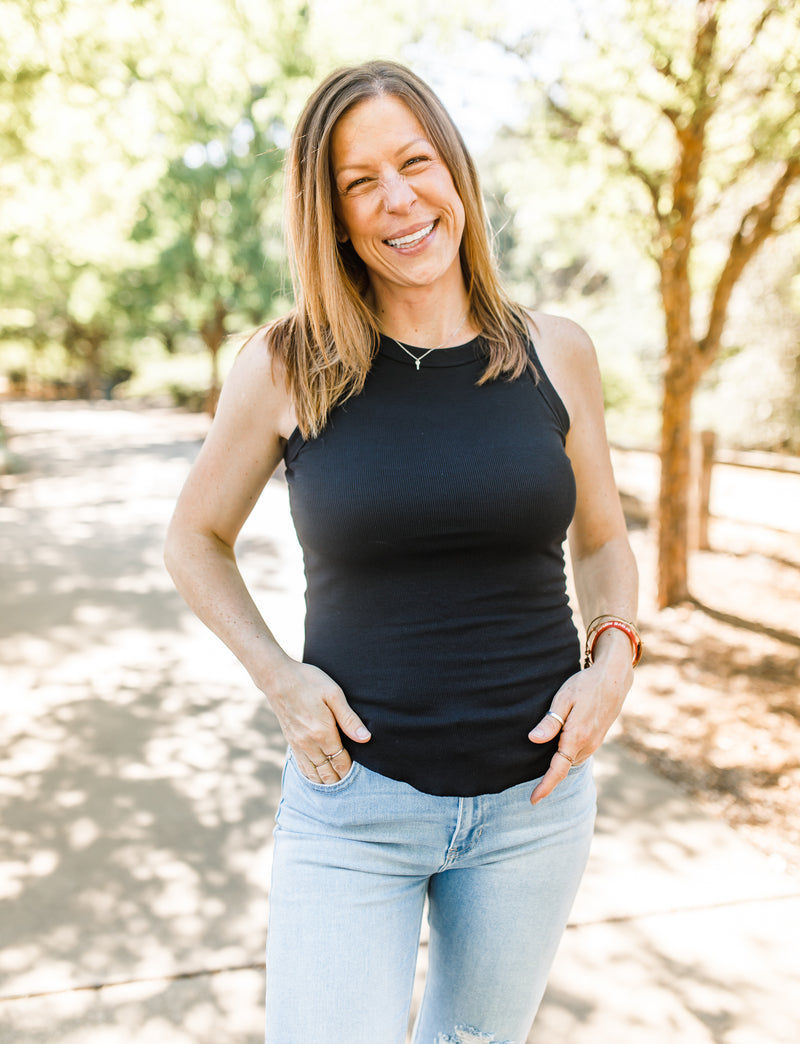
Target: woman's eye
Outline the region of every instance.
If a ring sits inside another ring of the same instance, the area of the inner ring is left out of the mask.
[[[406,166],[422,163],[428,161],[429,157],[425,156],[415,156],[406,161],[405,166]]]
[[[355,188],[357,188],[369,182],[369,178],[363,177],[354,180],[346,185],[345,189],[346,193]]]

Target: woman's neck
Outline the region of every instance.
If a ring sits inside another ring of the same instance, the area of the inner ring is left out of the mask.
[[[463,286],[460,293],[440,294],[428,294],[424,293],[383,295],[381,300],[372,300],[370,304],[381,332],[398,341],[423,348],[448,347],[452,343],[463,343],[473,338],[479,331],[473,326],[469,310],[469,299]]]

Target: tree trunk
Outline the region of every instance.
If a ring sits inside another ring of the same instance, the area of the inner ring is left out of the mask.
[[[221,298],[216,298],[214,308],[214,314],[203,322],[201,326],[201,335],[210,355],[211,366],[210,381],[210,386],[206,397],[205,410],[213,417],[215,413],[220,391],[220,386],[218,357],[219,351],[227,335],[225,325],[228,313],[227,307]]]
[[[670,364],[665,378],[662,408],[661,475],[659,501],[658,568],[657,600],[659,609],[679,603],[689,598],[688,581],[688,536],[691,447],[691,409],[694,386],[688,375],[689,367]]]
[[[86,367],[85,374],[87,398],[91,400],[99,399],[102,394],[102,358],[105,341],[105,335],[89,331],[86,337]]]
[[[215,414],[221,388],[219,377],[218,354],[221,342],[214,347],[209,346],[211,361],[211,376],[209,388],[206,397],[204,405],[204,409],[212,418]]]
[[[661,474],[659,501],[657,601],[659,609],[688,600],[689,510],[691,471],[691,430],[692,400],[699,374],[697,363],[697,343],[691,331],[691,291],[687,275],[688,251],[684,242],[666,250],[661,262],[661,291],[666,323],[666,368],[662,403]]]
[[[108,339],[108,330],[97,322],[84,323],[68,318],[63,342],[68,354],[79,360],[83,365],[83,373],[78,386],[79,394],[91,400],[99,398],[101,394],[103,352]]]

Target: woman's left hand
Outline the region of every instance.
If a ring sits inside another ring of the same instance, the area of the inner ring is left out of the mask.
[[[529,739],[535,743],[547,743],[560,734],[558,749],[553,756],[548,770],[532,793],[531,801],[534,805],[550,794],[559,783],[565,779],[570,769],[585,762],[601,745],[606,735],[619,714],[632,681],[629,648],[622,648],[628,662],[620,662],[618,657],[604,659],[568,678],[553,698],[550,709],[553,714],[547,714],[529,734]],[[564,720],[563,728],[553,713]]]

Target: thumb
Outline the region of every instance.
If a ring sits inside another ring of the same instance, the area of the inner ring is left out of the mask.
[[[343,693],[338,693],[329,702],[329,706],[336,720],[339,729],[351,739],[360,743],[366,742],[371,738],[371,734],[359,717],[350,706]]]
[[[546,743],[556,738],[563,727],[557,718],[548,713],[531,731],[528,735],[528,739],[534,743]]]

